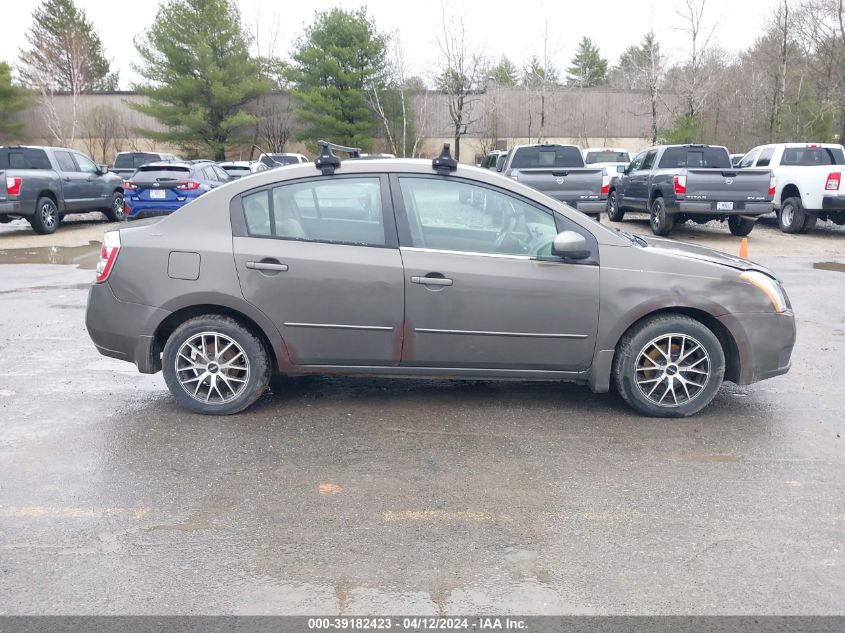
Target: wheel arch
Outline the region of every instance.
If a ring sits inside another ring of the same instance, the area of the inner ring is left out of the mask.
[[[161,369],[161,354],[167,341],[172,333],[182,324],[190,319],[204,315],[220,314],[234,319],[257,336],[262,342],[272,363],[274,372],[289,361],[283,353],[284,345],[280,339],[276,342],[281,343],[281,349],[271,341],[279,337],[267,333],[256,320],[243,312],[231,307],[212,303],[185,306],[172,312],[159,323],[153,335],[151,353],[154,372]]]
[[[789,183],[784,186],[782,190],[779,202],[782,204],[787,198],[795,197],[800,200],[801,196],[799,188],[793,183]]]
[[[741,358],[738,345],[734,336],[726,326],[708,311],[702,309],[685,306],[671,306],[652,310],[630,321],[616,338],[613,347],[615,353],[621,342],[629,331],[644,320],[657,316],[678,314],[690,317],[698,321],[712,331],[719,341],[725,357],[725,374],[724,379],[736,383],[741,374]]]

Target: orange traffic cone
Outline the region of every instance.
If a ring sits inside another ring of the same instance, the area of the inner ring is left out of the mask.
[[[746,259],[748,258],[748,242],[747,238],[742,238],[740,245],[739,252],[739,257]]]

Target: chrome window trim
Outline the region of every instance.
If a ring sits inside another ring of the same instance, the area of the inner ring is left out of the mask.
[[[401,246],[399,251],[405,251],[431,253],[440,253],[458,255],[465,255],[486,257],[506,259],[527,260],[534,260],[538,258],[526,255],[520,255],[498,254],[469,251],[461,251],[427,248],[419,247]]]

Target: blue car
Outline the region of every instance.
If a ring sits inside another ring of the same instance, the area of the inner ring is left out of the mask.
[[[131,220],[170,214],[210,190],[232,180],[230,176],[216,164],[210,161],[168,162],[150,162],[140,167],[124,184],[126,217]]]

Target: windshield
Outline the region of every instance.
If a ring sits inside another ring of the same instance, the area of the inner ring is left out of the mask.
[[[575,146],[549,145],[541,146],[523,147],[516,150],[510,167],[518,169],[543,168],[579,168],[585,166],[579,150]]]
[[[176,180],[184,180],[188,178],[190,174],[190,168],[182,166],[142,166],[133,176],[132,180],[143,182],[152,182]]]
[[[818,147],[816,148],[786,148],[781,161],[781,165],[803,166],[826,165],[841,165],[845,164],[845,157],[841,148],[826,148]]]
[[[727,150],[722,147],[704,147],[682,146],[667,148],[660,160],[659,168],[714,168],[729,169],[733,167]]]
[[[587,165],[597,163],[626,163],[630,162],[630,157],[627,151],[620,152],[608,150],[604,150],[600,151],[591,151],[586,154],[585,162]]]
[[[297,156],[293,155],[277,154],[267,154],[262,157],[260,161],[271,167],[278,166],[279,164],[284,165],[296,164],[300,162]]]

